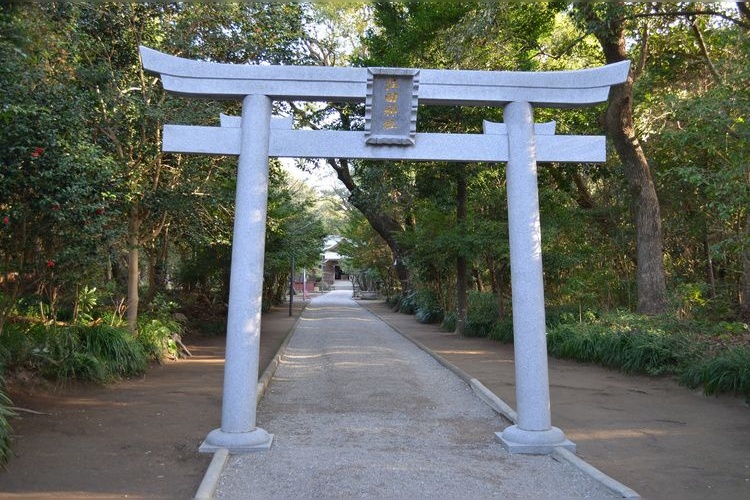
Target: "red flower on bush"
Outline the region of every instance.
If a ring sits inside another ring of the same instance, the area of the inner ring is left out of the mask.
[[[48,260],[46,264],[48,268],[53,268],[55,265],[55,261],[51,259],[49,260]]]
[[[3,217],[3,223],[7,225],[10,223],[10,220],[8,216],[4,216],[6,217]]]
[[[52,205],[52,209],[53,211],[57,211],[60,210],[60,205],[56,203]]]
[[[33,158],[37,158],[40,157],[43,153],[45,148],[37,147],[32,151],[31,155]]]
[[[95,209],[95,214],[98,215],[103,215],[105,211],[106,210],[102,207]]]

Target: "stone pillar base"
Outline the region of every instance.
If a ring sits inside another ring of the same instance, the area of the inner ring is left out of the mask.
[[[220,449],[227,449],[230,454],[240,454],[260,451],[264,451],[270,449],[273,439],[273,435],[260,428],[256,428],[248,432],[239,432],[237,433],[225,432],[220,429],[216,429],[210,432],[199,448],[199,452],[204,453],[213,453]]]
[[[564,434],[560,429],[553,427],[544,431],[529,431],[520,429],[516,424],[507,428],[502,432],[495,433],[497,439],[502,445],[504,449],[510,453],[527,454],[551,454],[555,448],[562,447],[574,453],[576,449],[576,445],[572,442],[566,439]]]

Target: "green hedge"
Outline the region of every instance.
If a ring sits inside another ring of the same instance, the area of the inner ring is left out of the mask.
[[[596,312],[559,307],[547,309],[547,339],[548,351],[552,356],[599,364],[628,373],[653,375],[675,375],[682,384],[692,387],[702,386],[706,394],[731,393],[750,396],[750,347],[729,347],[723,342],[744,334],[749,327],[744,323],[704,322],[676,319],[670,316],[649,317],[624,311]],[[474,337],[484,337],[504,342],[513,342],[512,318],[498,319],[495,298],[490,294],[471,293],[469,299],[469,305],[464,335]],[[457,319],[455,312],[444,313],[441,327],[447,331],[455,331]],[[418,311],[419,294],[412,294],[405,302]],[[407,309],[401,300],[402,310]]]
[[[547,338],[548,352],[555,357],[575,359],[584,362],[595,362],[605,366],[619,369],[627,373],[643,373],[651,375],[658,375],[677,372],[689,362],[694,356],[689,347],[690,343],[685,335],[660,331],[631,330],[627,328],[618,330],[611,325],[601,323],[589,324],[561,324],[549,331]]]

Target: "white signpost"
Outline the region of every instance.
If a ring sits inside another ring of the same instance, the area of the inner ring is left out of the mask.
[[[164,125],[163,150],[169,152],[229,155],[239,155],[221,427],[210,432],[199,450],[209,452],[222,448],[238,453],[268,449],[274,437],[256,426],[257,382],[269,157],[316,158],[351,158],[393,160],[471,162],[507,162],[507,178],[517,411],[517,423],[496,434],[503,446],[512,453],[549,454],[556,447],[575,448],[561,430],[551,425],[537,172],[537,162],[604,162],[606,156],[604,136],[555,136],[554,123],[533,124],[533,107],[563,108],[589,106],[606,101],[610,86],[625,82],[630,64],[626,62],[586,70],[551,72],[498,72],[402,69],[231,65],[187,60],[140,47],[144,69],[160,75],[165,91],[190,98],[242,100],[242,117],[222,116],[220,127]],[[366,102],[366,131],[317,131],[292,129],[292,119],[271,117],[272,100],[343,102]],[[416,132],[417,103],[428,105],[503,106],[505,123],[484,122],[484,134],[441,134]]]

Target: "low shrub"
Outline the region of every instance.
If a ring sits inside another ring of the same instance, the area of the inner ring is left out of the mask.
[[[547,338],[548,350],[550,354],[558,357],[574,359],[584,362],[596,362],[606,366],[619,369],[627,373],[642,373],[652,375],[676,373],[694,357],[695,353],[686,335],[671,327],[665,328],[662,320],[624,313],[613,313],[599,318],[590,318],[590,322],[560,323],[555,327],[550,328]]]
[[[597,334],[589,325],[562,324],[557,327],[550,330],[547,336],[547,347],[550,354],[557,357],[571,359],[575,359],[584,362],[592,362],[597,360],[599,345]]]
[[[99,324],[95,326],[76,328],[83,354],[90,355],[104,363],[107,373],[112,376],[119,377],[127,377],[144,373],[148,366],[148,360],[143,347],[126,329]]]
[[[97,383],[106,383],[119,378],[141,374],[147,369],[148,359],[142,345],[123,327],[115,327],[102,323],[87,326],[81,325],[48,325],[40,323],[29,324],[13,324],[10,328],[6,328],[0,340],[0,362],[4,362],[8,369],[28,369],[46,378],[63,382],[72,379]]]
[[[416,292],[412,292],[402,296],[399,303],[399,312],[406,314],[415,314],[417,309],[416,296]]]
[[[401,294],[393,294],[395,295],[390,295],[386,297],[385,301],[388,306],[388,307],[393,308],[400,302],[401,298]]]
[[[440,310],[433,310],[417,309],[415,316],[416,321],[423,324],[432,324],[441,323],[445,314]]]
[[[729,393],[745,395],[750,405],[750,349],[747,345],[748,324],[735,322],[705,322],[673,316],[646,316],[624,311],[601,312],[562,307],[549,309],[546,314],[547,342],[548,352],[552,356],[599,364],[629,373],[657,376],[675,374],[681,383],[693,387],[703,386],[706,394]],[[470,293],[469,307],[464,332],[465,336],[484,337],[504,342],[513,342],[513,324],[511,318],[497,319],[497,302],[492,294]],[[452,311],[443,315],[441,327],[444,331],[456,331],[457,314]],[[412,295],[401,301],[402,312],[420,302],[416,295]],[[429,312],[417,309],[418,321],[425,322]]]
[[[107,370],[103,362],[91,353],[82,351],[80,340],[74,329],[67,327],[59,327],[40,325],[35,325],[27,331],[34,344],[28,364],[32,369],[46,378],[61,381],[73,379],[99,383],[103,383],[109,380]]]
[[[512,343],[514,338],[513,331],[513,323],[511,318],[505,318],[507,319],[498,320],[492,327],[489,333],[489,338],[498,341],[505,343]]]
[[[444,314],[444,316],[440,326],[442,330],[451,332],[455,331],[457,322],[457,314],[452,311]]]
[[[468,299],[468,304],[467,317],[464,326],[464,330],[463,334],[468,337],[491,337],[499,321],[498,317],[497,304],[495,296],[489,293],[471,292]],[[454,310],[444,314],[441,325],[441,329],[445,331],[455,331],[457,323],[457,314]],[[508,327],[508,324],[502,327]]]
[[[495,323],[495,320],[490,320],[468,314],[464,326],[464,336],[469,337],[489,337],[490,334]]]
[[[0,340],[0,366],[9,367],[23,362],[29,358],[34,345],[29,335],[27,335],[25,325],[21,325],[16,323],[7,323],[4,328]]]
[[[420,323],[427,324],[440,323],[443,319],[443,311],[433,293],[425,290],[414,293],[415,315],[416,320]]]
[[[183,332],[183,327],[176,321],[170,319],[158,318],[152,318],[139,321],[137,339],[149,360],[160,362],[167,358],[174,359],[178,357],[178,346],[175,340],[175,335],[181,335]]]
[[[661,332],[621,332],[611,335],[599,336],[602,340],[599,357],[603,365],[621,369],[626,373],[645,373],[651,375],[659,375],[678,372],[685,363],[687,357],[684,336],[679,333]]]
[[[497,301],[494,295],[490,293],[470,292],[468,298],[468,305],[467,316],[464,327],[464,335],[468,337],[489,337],[492,330],[498,319]]]
[[[750,398],[750,349],[746,347],[734,347],[721,352],[711,358],[687,367],[680,376],[680,382],[692,388],[702,386],[706,394],[730,393],[743,395]]]

